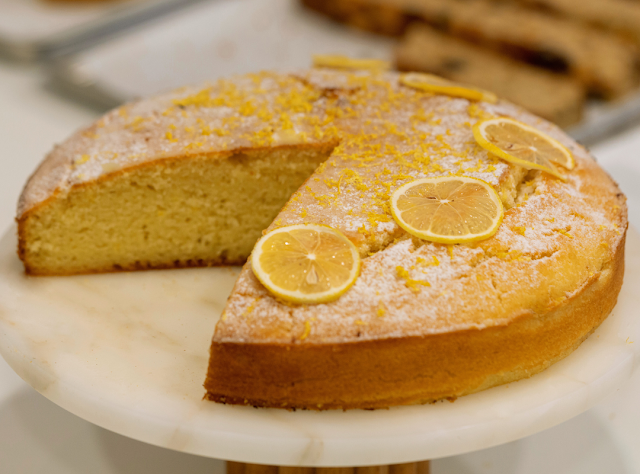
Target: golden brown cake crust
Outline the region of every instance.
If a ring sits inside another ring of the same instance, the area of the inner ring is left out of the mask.
[[[398,405],[433,402],[445,398],[451,399],[510,382],[530,377],[570,354],[608,315],[615,306],[624,275],[624,240],[622,240],[613,260],[570,298],[543,315],[525,309],[508,323],[484,329],[470,329],[439,334],[346,343],[300,345],[236,343],[212,345],[211,358],[206,386],[216,381],[205,397],[216,402],[278,408],[302,408],[318,410],[337,408],[380,408]]]

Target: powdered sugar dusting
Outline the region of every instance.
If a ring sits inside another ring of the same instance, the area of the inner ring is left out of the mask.
[[[213,341],[257,342],[332,343],[424,335],[504,324],[525,313],[544,313],[557,306],[602,272],[621,243],[627,221],[623,195],[583,149],[554,126],[509,104],[471,104],[465,100],[434,96],[417,100],[408,94],[392,105],[388,115],[377,113],[381,104],[371,97],[357,122],[361,136],[342,134],[343,141],[330,159],[293,198],[271,227],[306,222],[323,223],[339,229],[357,243],[364,257],[361,276],[350,290],[334,303],[314,305],[290,305],[270,297],[246,266],[228,304],[225,321],[219,324]],[[504,221],[495,237],[473,245],[443,245],[413,239],[391,220],[371,218],[372,211],[383,217],[386,194],[409,180],[420,177],[456,174],[481,178],[498,188],[509,177],[509,167],[475,145],[470,129],[476,120],[489,116],[510,116],[543,130],[566,145],[574,154],[577,164],[566,183],[535,171],[520,191],[519,204],[506,212]],[[271,333],[275,320],[292,328],[287,332]],[[385,143],[371,154],[358,142],[363,135],[368,146]],[[406,166],[421,163],[414,156],[429,156],[428,166]],[[361,125],[369,119],[377,134]],[[425,142],[430,146],[423,155],[416,153]],[[257,301],[247,317],[247,301]],[[399,124],[401,136],[389,124]],[[419,116],[413,125],[406,117]],[[274,314],[276,307],[282,311],[280,319]],[[389,79],[393,92],[397,85]],[[380,133],[382,126],[391,132]]]

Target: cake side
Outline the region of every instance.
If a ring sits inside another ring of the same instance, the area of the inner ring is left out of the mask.
[[[632,91],[639,82],[636,46],[610,32],[592,28],[579,22],[523,7],[516,2],[500,2],[485,0],[302,0],[306,6],[357,28],[384,34],[401,35],[408,25],[417,20],[433,27],[522,61],[573,77],[594,94],[608,98],[615,98]]]
[[[624,239],[614,253],[614,259],[609,262],[572,296],[542,315],[525,309],[508,323],[483,329],[470,329],[423,336],[412,336],[344,343],[308,344],[214,343],[211,348],[211,361],[205,385],[207,399],[222,403],[281,408],[301,408],[317,410],[337,408],[382,408],[391,406],[434,402],[446,398],[451,399],[532,376],[572,353],[609,314],[615,306],[624,275]]]

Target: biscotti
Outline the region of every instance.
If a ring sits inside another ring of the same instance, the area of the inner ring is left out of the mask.
[[[381,20],[369,21],[370,17],[383,15],[383,9],[394,18],[390,25],[396,25],[379,32],[400,34],[411,20],[423,21],[433,26],[516,59],[572,76],[586,87],[590,93],[607,98],[614,98],[626,94],[638,85],[639,76],[637,49],[617,36],[564,18],[546,15],[538,11],[524,8],[516,4],[486,0],[330,0],[326,2],[304,0],[305,3],[338,19],[347,18],[347,23],[376,32]],[[336,15],[340,8],[334,5],[344,3],[347,14]],[[404,15],[404,21],[397,20],[400,14]]]
[[[396,65],[400,70],[411,71],[422,71],[436,74],[461,83],[472,84],[494,92],[512,102],[519,105],[532,112],[565,128],[578,122],[582,116],[585,93],[584,88],[574,80],[516,62],[504,56],[442,33],[426,25],[414,24],[409,28],[396,49],[395,54]]]

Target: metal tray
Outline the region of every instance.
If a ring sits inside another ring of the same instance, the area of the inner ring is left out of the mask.
[[[337,53],[362,57],[391,58],[395,40],[348,29],[328,21],[300,7],[298,0],[221,0],[213,4],[200,4],[184,10],[75,55],[53,61],[49,69],[50,84],[59,91],[103,109],[108,109],[127,101],[181,86],[235,74],[265,69],[285,70],[309,66],[313,53]],[[640,92],[617,102],[589,102],[583,122],[568,131],[575,139],[586,145],[592,145],[640,122]]]
[[[170,12],[201,0],[113,0],[78,2],[68,2],[53,0],[0,0],[0,56],[19,61],[36,61],[74,52],[94,44],[125,28]]]

